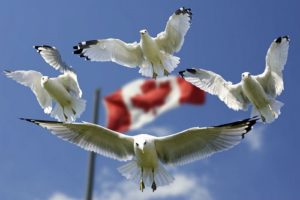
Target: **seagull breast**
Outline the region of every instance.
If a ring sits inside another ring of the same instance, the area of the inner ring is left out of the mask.
[[[265,92],[263,88],[257,80],[250,75],[242,78],[242,88],[244,93],[247,97],[255,106],[255,107],[259,109],[264,107],[268,105],[270,102],[270,101]]]
[[[50,96],[54,99],[60,104],[63,106],[65,106],[71,104],[72,98],[72,97],[63,85],[58,81],[54,78],[49,78],[47,81],[42,83],[42,85],[47,92],[48,92]]]
[[[160,59],[160,50],[154,39],[146,32],[142,34],[141,35],[141,40],[140,42],[143,53],[145,58],[154,65],[157,64],[159,64],[161,62]]]
[[[154,139],[152,139],[152,136],[148,137],[145,137],[148,135],[143,135],[145,134],[141,135],[138,136],[141,136],[146,139],[139,140],[141,139],[135,140],[134,153],[135,151],[135,153],[137,164],[140,167],[154,169],[158,166],[158,158],[154,142]]]

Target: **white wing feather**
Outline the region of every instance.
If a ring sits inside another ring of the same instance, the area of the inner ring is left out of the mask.
[[[209,93],[213,95],[217,95],[221,101],[222,101],[230,108],[237,110],[246,110],[248,105],[249,101],[242,91],[242,87],[241,83],[235,84],[234,85],[230,82],[226,81],[219,75],[211,71],[200,69],[187,69],[187,70],[179,72],[184,79],[196,86]]]
[[[72,95],[76,97],[81,98],[82,96],[82,91],[79,86],[77,79],[77,75],[72,71],[67,71],[63,74],[58,76],[56,79],[57,80],[65,87],[67,91],[71,92]]]
[[[95,61],[111,61],[127,67],[136,67],[142,64],[143,60],[143,56],[142,51],[140,46],[138,42],[130,43],[126,43],[118,39],[109,38],[109,39],[87,41],[79,43],[78,46],[74,46],[74,54],[78,54],[82,57],[84,57],[88,60]]]
[[[181,8],[180,8],[171,16],[170,17],[168,21],[165,29],[163,32],[159,33],[155,39],[156,42],[160,48],[161,49],[170,54],[173,54],[174,52],[178,52],[181,48],[184,42],[184,38],[187,32],[190,27],[191,21],[190,23],[192,12],[191,14],[191,9]]]
[[[288,36],[284,36],[276,39],[272,42],[268,50],[266,57],[266,65],[265,70],[262,74],[255,76],[256,80],[260,82],[266,93],[273,97],[280,95],[284,88],[283,80],[282,76],[282,72],[287,61],[289,45],[290,38],[289,40]]]
[[[180,165],[204,158],[218,152],[229,149],[239,143],[243,138],[246,133],[251,130],[252,126],[256,123],[257,119],[253,118],[231,123],[213,127],[195,128],[191,128],[186,130],[169,136],[161,137],[155,140],[155,144],[158,155],[160,161],[166,164],[175,165],[179,164]]]
[[[86,150],[95,152],[100,154],[104,156],[123,161],[131,160],[134,155],[134,151],[133,138],[114,131],[108,129],[101,126],[85,122],[83,123],[65,123],[52,121],[48,121],[27,119],[22,119],[34,123],[42,127],[47,129],[57,136],[62,139],[70,142],[77,145]]]
[[[73,71],[73,69],[63,61],[59,52],[56,48],[51,46],[45,45],[41,46],[33,46],[42,57],[45,61],[47,63],[57,70],[58,70],[63,73],[66,71]]]
[[[10,78],[25,86],[30,87],[33,92],[35,95],[40,105],[44,110],[45,113],[50,113],[52,109],[52,99],[45,89],[41,86],[41,79],[43,75],[39,72],[31,70],[27,71],[19,70],[17,71],[5,71],[5,75]]]

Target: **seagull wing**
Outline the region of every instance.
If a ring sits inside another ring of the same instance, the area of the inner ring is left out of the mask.
[[[135,67],[140,65],[143,61],[143,56],[142,51],[140,46],[138,42],[130,43],[126,43],[118,39],[109,38],[111,39],[96,40],[92,40],[79,43],[78,45],[73,47],[74,49],[74,54],[78,54],[82,57],[84,57],[88,60],[95,61],[111,61],[127,67]]]
[[[289,45],[290,38],[289,40],[288,36],[282,36],[284,37],[279,37],[272,42],[268,50],[266,57],[266,65],[265,70],[262,74],[255,76],[256,80],[260,82],[266,93],[273,97],[280,95],[284,88],[284,86],[282,76],[282,72],[287,61]]]
[[[49,130],[55,135],[62,139],[70,142],[77,145],[86,150],[95,152],[107,157],[108,157],[122,161],[126,161],[132,159],[134,155],[134,151],[133,138],[111,130],[95,124],[85,122],[83,123],[66,123],[53,121],[49,121],[29,119],[21,119],[31,122]]]
[[[55,47],[50,46],[46,45],[41,45],[43,46],[33,46],[42,57],[45,61],[47,63],[57,70],[58,70],[63,73],[66,71],[72,71],[74,70],[63,61],[59,52]]]
[[[45,89],[41,86],[41,82],[42,74],[39,72],[31,70],[27,71],[19,70],[17,71],[5,71],[5,75],[10,78],[25,86],[30,87],[33,92],[35,95],[40,105],[44,110],[45,113],[50,113],[52,109],[52,99]]]
[[[180,165],[184,164],[207,157],[217,152],[229,149],[239,143],[243,139],[245,134],[250,131],[252,127],[256,122],[258,118],[253,118],[240,121],[212,127],[195,128],[191,128],[175,134],[159,138],[155,140],[155,144],[159,159],[164,163],[174,165],[180,164]]]
[[[219,75],[211,71],[200,69],[188,69],[183,71],[179,72],[182,77],[189,82],[207,92],[213,95],[217,95],[221,101],[222,101],[230,108],[237,110],[246,109],[249,102],[248,98],[244,95],[242,91],[242,87],[241,83],[236,84],[232,84],[231,82],[226,81]]]
[[[155,40],[159,47],[169,54],[171,54],[180,50],[183,44],[185,35],[190,27],[192,13],[190,8],[186,8],[182,7],[176,11],[175,12],[169,19],[167,23],[166,27],[164,31],[158,34]]]
[[[67,71],[63,74],[58,76],[56,79],[58,81],[65,87],[67,91],[71,93],[72,95],[76,97],[81,98],[82,94],[82,90],[80,89],[79,84],[77,80],[77,75],[72,71]]]

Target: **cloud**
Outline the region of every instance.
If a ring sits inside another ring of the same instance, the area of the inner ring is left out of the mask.
[[[101,185],[100,190],[95,191],[94,200],[130,200],[134,199],[145,200],[160,200],[164,199],[177,198],[189,200],[199,200],[197,199],[206,200],[213,200],[212,196],[206,185],[207,181],[207,177],[199,178],[191,174],[190,175],[181,173],[179,174],[175,174],[175,181],[171,184],[167,186],[163,186],[158,188],[155,192],[152,192],[151,188],[147,188],[144,192],[139,191],[138,185],[134,183],[127,180],[118,181],[102,180],[106,184]],[[50,197],[49,200],[77,200],[66,195],[62,193],[57,192]]]
[[[175,177],[175,181],[171,184],[167,186],[159,187],[156,192],[152,192],[151,188],[147,188],[144,192],[139,191],[138,187],[139,186],[135,184],[126,180],[122,181],[117,184],[113,184],[98,194],[96,199],[117,200],[130,200],[134,199],[145,200],[149,200],[168,199],[174,197],[179,197],[182,199],[195,200],[199,199],[206,200],[211,200],[213,199],[208,189],[203,185],[201,185],[200,180],[195,177],[196,176],[181,174],[177,174],[173,177]]]
[[[247,135],[246,140],[249,145],[251,150],[256,151],[261,149],[262,148],[263,140],[263,134],[265,131],[265,127],[263,126],[259,126],[261,127],[256,127]]]
[[[76,199],[69,197],[66,195],[60,192],[56,192],[48,199],[51,200],[79,200],[77,199]]]

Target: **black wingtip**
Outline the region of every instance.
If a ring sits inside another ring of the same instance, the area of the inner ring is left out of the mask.
[[[281,37],[284,38],[288,40],[289,42],[290,40],[290,39],[288,35],[283,36]]]
[[[187,14],[191,21],[192,17],[192,13],[191,8],[188,8],[182,7],[178,9],[175,11],[176,16],[177,15],[184,14],[182,15]]]
[[[214,127],[231,126],[235,126],[243,124],[247,123],[246,124],[247,126],[245,128],[245,133],[242,134],[242,140],[245,136],[245,134],[247,134],[251,129],[252,131],[252,128],[260,118],[258,116],[254,116],[256,117],[249,118],[242,120],[237,121],[230,123],[214,126]]]
[[[184,72],[186,71],[183,70],[178,72],[181,77],[184,78]]]
[[[274,41],[279,44],[280,42],[281,44],[282,38],[282,37],[279,37]]]
[[[192,68],[189,68],[185,70],[188,72],[194,74],[196,74],[197,70],[196,72],[196,69]]]
[[[47,120],[40,120],[34,119],[24,118],[20,118],[18,119],[26,121],[39,125],[41,123],[49,123],[47,124],[52,123],[54,124],[55,123],[62,123],[62,122]]]
[[[21,120],[32,122],[35,121],[33,119],[23,118],[18,118]]]
[[[260,118],[257,116],[250,118],[246,121],[248,121],[248,125],[245,130],[246,130],[246,132],[242,134],[242,139],[244,139],[245,135],[250,131],[251,131],[253,127]]]
[[[4,72],[3,70],[4,74],[8,74],[12,72],[11,70],[4,70]]]
[[[288,35],[284,35],[286,36],[281,36],[276,39],[275,40],[276,43],[280,44],[281,43],[283,39],[287,39],[285,40],[290,41],[290,39]]]
[[[38,50],[41,46],[33,46],[34,49]]]
[[[75,54],[79,54],[81,57],[83,49],[77,49],[72,52]]]

